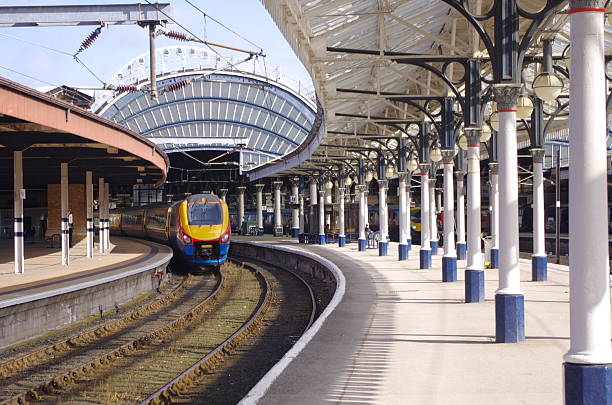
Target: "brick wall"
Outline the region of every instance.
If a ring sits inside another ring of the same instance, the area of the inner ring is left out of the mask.
[[[69,184],[68,198],[69,202],[69,208],[73,216],[73,236],[80,236],[77,240],[86,234],[86,209],[85,188],[85,184]],[[60,184],[48,184],[48,210],[46,238],[54,234],[59,234],[61,229],[61,211]]]

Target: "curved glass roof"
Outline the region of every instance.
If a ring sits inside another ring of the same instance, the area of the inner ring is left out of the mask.
[[[157,78],[159,97],[152,101],[142,82],[138,86],[141,91],[120,94],[101,107],[99,114],[134,130],[162,147],[166,152],[208,150],[240,150],[241,170],[248,170],[290,153],[302,143],[312,128],[315,117],[315,104],[281,84],[271,81],[264,77],[241,72],[215,70],[199,66],[194,70],[168,73]]]

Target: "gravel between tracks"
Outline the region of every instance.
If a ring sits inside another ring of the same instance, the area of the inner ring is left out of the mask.
[[[66,387],[66,391],[60,393],[62,397],[54,396],[44,397],[41,403],[58,404],[81,404],[85,403],[132,404],[142,400],[209,352],[243,324],[248,317],[254,312],[261,298],[262,293],[259,281],[252,273],[238,266],[227,265],[223,268],[225,288],[218,293],[215,301],[209,309],[202,314],[191,327],[181,331],[171,338],[159,339],[116,361],[113,366],[90,378],[80,380],[78,384]]]

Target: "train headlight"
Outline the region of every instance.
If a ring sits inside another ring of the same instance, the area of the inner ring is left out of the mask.
[[[192,240],[188,235],[184,234],[183,233],[182,238],[183,242],[186,244],[191,244],[192,242]]]
[[[229,233],[224,233],[221,237],[220,239],[221,243],[225,243],[229,240],[230,236]]]

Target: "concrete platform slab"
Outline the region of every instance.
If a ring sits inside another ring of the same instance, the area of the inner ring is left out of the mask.
[[[419,270],[418,245],[413,247],[408,261],[398,261],[398,244],[391,243],[389,256],[382,257],[373,249],[358,253],[356,242],[340,248],[336,245],[301,245],[292,240],[265,237],[248,239],[309,251],[320,255],[335,263],[343,272],[347,281],[345,297],[310,343],[272,385],[260,403],[267,404],[319,404],[323,403],[382,404],[562,404],[562,356],[569,347],[569,295],[567,266],[549,264],[549,281],[531,282],[531,260],[521,260],[522,286],[525,291],[526,342],[517,344],[494,344],[495,324],[494,292],[497,287],[498,270],[485,270],[485,303],[464,304],[464,275],[465,261],[458,261],[458,282],[442,283],[442,255],[434,256],[432,270]]]

